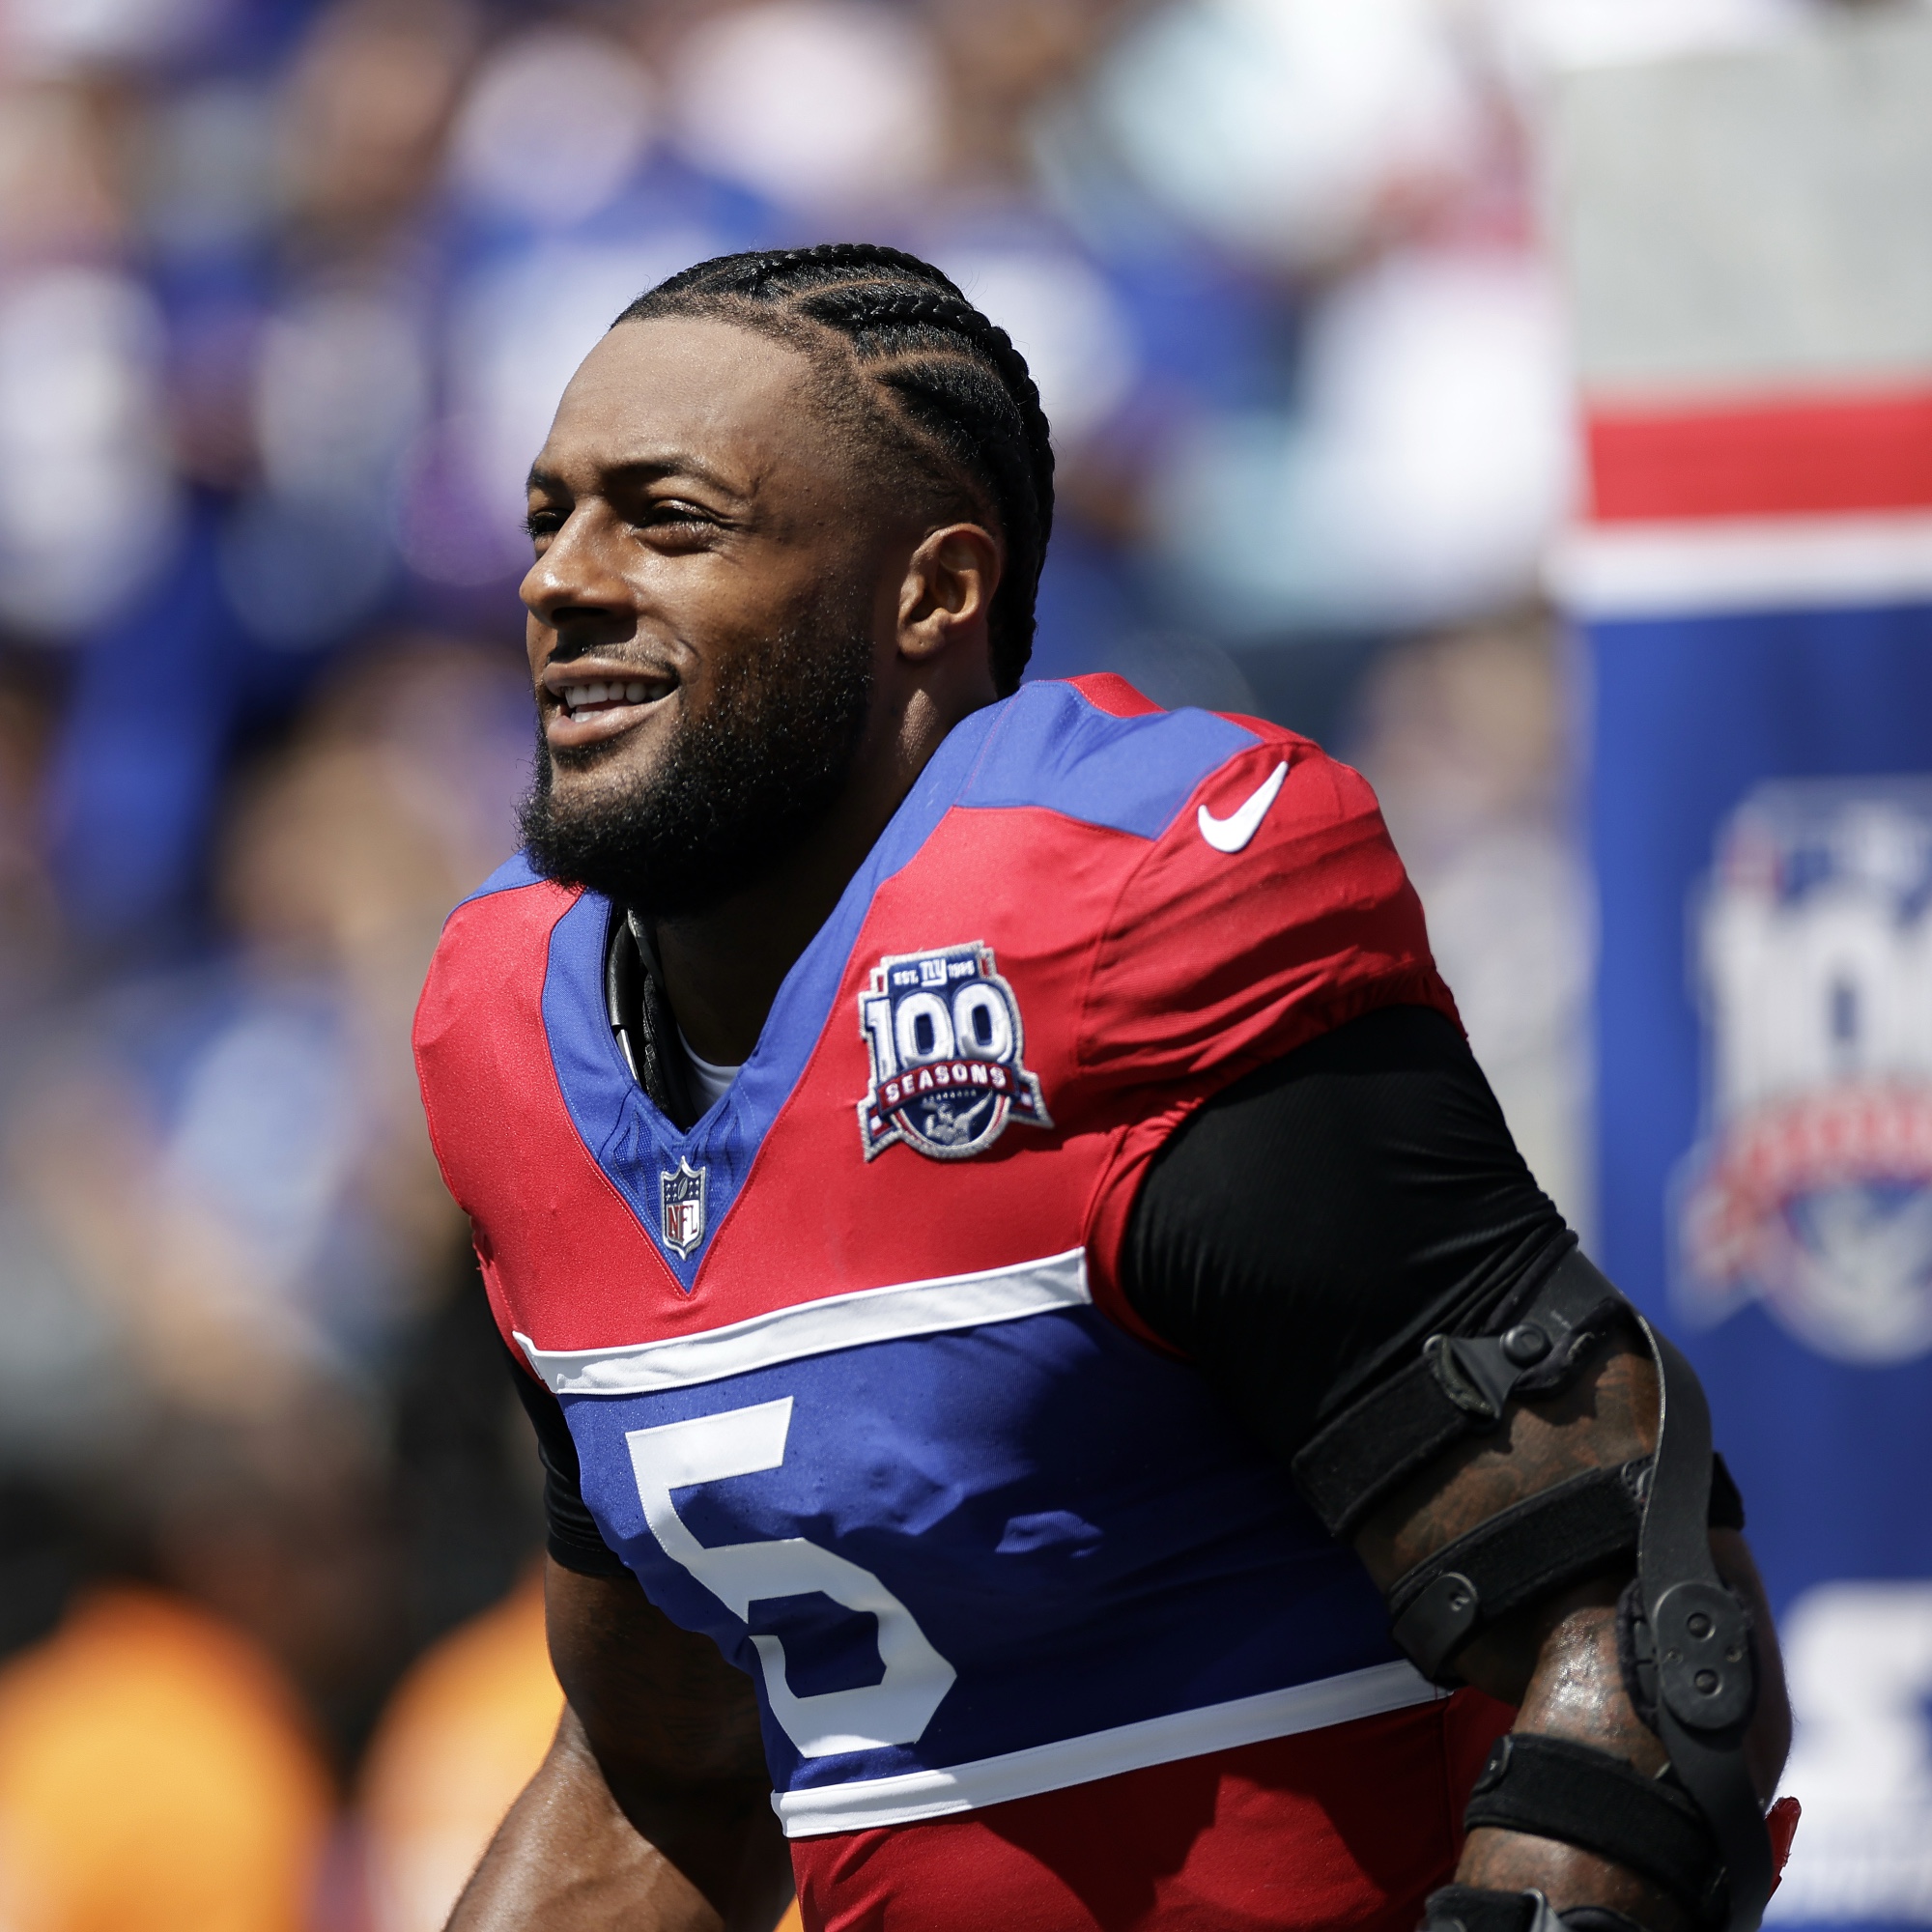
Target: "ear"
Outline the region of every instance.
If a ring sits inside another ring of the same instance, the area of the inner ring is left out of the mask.
[[[959,641],[986,637],[991,606],[1004,565],[1003,546],[986,528],[977,524],[959,523],[927,533],[910,557],[900,590],[895,643],[901,659],[920,665],[937,659]]]

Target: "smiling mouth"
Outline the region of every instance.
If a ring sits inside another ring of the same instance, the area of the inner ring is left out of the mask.
[[[669,688],[656,680],[591,681],[564,686],[558,696],[564,714],[574,721],[605,715],[619,709],[639,705],[667,694]]]
[[[679,691],[680,679],[669,669],[651,666],[638,667],[609,661],[565,667],[552,665],[539,681],[550,701],[543,733],[553,752],[569,759],[620,740],[654,716]]]

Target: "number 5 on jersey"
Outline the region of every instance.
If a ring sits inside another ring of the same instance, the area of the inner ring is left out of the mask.
[[[801,1696],[787,1683],[785,1653],[778,1636],[748,1633],[759,1656],[770,1711],[805,1758],[813,1758],[917,1741],[956,1677],[953,1667],[933,1648],[908,1609],[873,1574],[803,1537],[707,1548],[696,1541],[674,1508],[672,1492],[777,1468],[783,1463],[793,1406],[789,1398],[629,1433],[625,1435],[646,1521],[661,1548],[743,1622],[754,1602],[818,1593],[856,1612],[874,1614],[883,1677],[876,1685]]]

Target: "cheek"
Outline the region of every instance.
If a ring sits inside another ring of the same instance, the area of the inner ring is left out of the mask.
[[[680,676],[689,684],[702,685],[714,663],[727,659],[762,626],[770,598],[768,582],[714,554],[652,555],[639,560],[633,581],[639,634],[668,643],[677,652]]]

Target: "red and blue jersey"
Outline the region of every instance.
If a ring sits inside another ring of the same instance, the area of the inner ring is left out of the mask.
[[[1258,1794],[1194,1818],[1205,1843],[1241,1844],[1240,1874],[1187,1896],[1243,1890],[1275,1903],[1161,1913],[1150,1874],[1146,1921],[1217,1927],[1302,1922],[1287,1892],[1352,1861],[1320,1779],[1440,1791],[1438,1851],[1453,1831],[1436,1696],[1391,1646],[1379,1598],[1354,1555],[1327,1539],[1274,1463],[1236,1432],[1196,1372],[1142,1329],[1119,1293],[1114,1264],[1139,1179],[1173,1127],[1218,1088],[1345,1020],[1389,1003],[1453,1008],[1430,959],[1422,917],[1365,782],[1300,738],[1254,721],[1155,709],[1115,678],[1032,686],[964,721],[943,743],[786,980],[736,1083],[686,1132],[656,1110],[631,1074],[608,1020],[604,965],[613,908],[510,864],[451,917],[418,1011],[417,1049],[430,1127],[450,1187],[470,1217],[498,1325],[563,1405],[597,1525],[666,1614],[715,1640],[757,1684],[774,1791],[812,1922],[887,1924],[886,1893],[1009,1868],[999,1820],[1032,1816],[1050,1841],[1108,1780],[1126,1795],[1227,1775]],[[1130,1924],[1022,1886],[1007,1904],[976,1893],[957,1923]],[[1363,1920],[1367,1899],[1409,1885],[1381,1877],[1306,1918]],[[1422,1851],[1414,1885],[1440,1882],[1440,1858]]]

